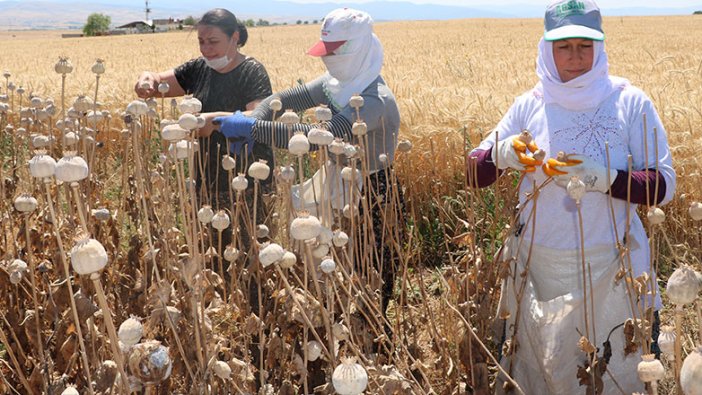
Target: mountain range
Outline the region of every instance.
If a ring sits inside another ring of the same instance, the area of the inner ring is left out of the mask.
[[[0,29],[52,29],[81,28],[90,13],[99,12],[110,16],[114,25],[120,25],[128,22],[145,19],[144,2],[136,0],[125,0],[119,3],[114,0],[107,0],[87,2],[77,1],[11,1],[0,1]],[[435,20],[473,18],[543,17],[543,6],[525,5],[514,5],[499,7],[487,5],[483,6],[455,6],[416,4],[407,2],[372,1],[360,4],[344,3],[345,6],[362,9],[370,13],[377,21],[390,20]],[[339,7],[338,3],[303,4],[287,1],[228,0],[225,7],[236,13],[239,18],[256,20],[263,19],[278,23],[319,20],[332,9]],[[184,18],[191,15],[197,17],[209,9],[223,6],[221,0],[203,0],[195,2],[150,1],[152,12],[149,18]],[[631,15],[690,15],[696,10],[702,10],[702,2],[699,7],[668,8],[663,4],[656,7],[611,8],[603,11],[608,16]]]

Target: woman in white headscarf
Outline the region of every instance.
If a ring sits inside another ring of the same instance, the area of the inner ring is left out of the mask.
[[[268,120],[272,118],[271,101],[277,98],[282,102],[282,109],[299,112],[321,105],[328,106],[333,115],[324,125],[333,135],[347,143],[359,146],[361,136],[352,134],[352,127],[359,118],[367,125],[367,139],[362,157],[367,163],[370,185],[363,186],[371,215],[377,255],[371,257],[382,277],[382,308],[384,312],[391,295],[394,280],[393,255],[392,249],[383,234],[394,228],[389,222],[383,225],[383,219],[397,219],[401,204],[390,204],[393,198],[401,195],[401,191],[391,170],[400,126],[400,117],[394,95],[380,75],[383,62],[383,47],[372,29],[373,20],[366,12],[341,7],[331,12],[325,17],[321,31],[321,40],[308,51],[308,55],[320,57],[327,69],[327,73],[308,83],[279,92],[264,100],[253,112],[250,117],[240,113],[215,119],[220,124],[220,133],[234,141],[253,141],[286,149],[288,145],[288,125]],[[292,125],[292,129],[307,134],[318,125],[299,123]],[[354,94],[364,98],[358,114],[349,101]],[[382,211],[387,207],[394,207],[398,212]]]
[[[637,204],[662,205],[672,199],[676,181],[664,127],[650,99],[625,79],[610,76],[599,9],[592,0],[569,1],[561,0],[550,3],[545,14],[545,33],[539,44],[536,72],[540,80],[536,86],[518,98],[496,128],[470,155],[477,167],[477,174],[468,181],[476,187],[490,186],[500,172],[510,169],[523,172],[519,193],[520,204],[518,225],[496,259],[511,266],[510,276],[503,283],[500,316],[504,318],[505,351],[501,363],[527,394],[563,394],[584,392],[579,381],[592,381],[604,385],[604,393],[631,393],[643,390],[635,372],[641,352],[626,353],[622,323],[631,318],[653,319],[641,313],[648,307],[660,308],[660,300],[635,294],[619,274],[625,272],[630,279],[646,272],[655,278],[644,228],[636,212]],[[585,352],[588,343],[598,348],[599,368],[608,367],[592,377],[586,368],[593,360],[594,354]],[[557,161],[543,159],[557,157],[559,152],[570,155]],[[604,356],[607,342],[611,347],[611,357]],[[632,172],[628,171],[628,156],[632,158]],[[521,133],[529,130],[533,141]],[[649,285],[651,291],[657,291],[652,280]]]

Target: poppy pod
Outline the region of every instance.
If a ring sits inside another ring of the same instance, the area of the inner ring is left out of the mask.
[[[669,360],[674,360],[674,347],[676,336],[674,327],[670,326],[662,326],[660,329],[660,333],[658,339],[658,345],[660,349],[664,356]]]
[[[78,135],[75,132],[71,131],[67,131],[63,136],[62,141],[65,146],[72,146],[76,144],[80,139]]]
[[[285,251],[279,244],[273,243],[266,243],[259,253],[259,261],[263,267],[267,267],[283,258]]]
[[[198,113],[202,110],[202,105],[201,101],[191,95],[186,95],[181,101],[178,105],[178,109],[179,109],[181,113],[186,113],[193,114]]]
[[[368,376],[366,371],[361,365],[356,362],[355,358],[351,357],[347,358],[342,358],[341,363],[335,369],[332,375],[332,383],[335,390],[339,395],[359,395],[364,391],[368,383]]]
[[[81,234],[76,238],[76,243],[70,252],[71,264],[74,270],[80,275],[87,275],[101,271],[106,265],[108,261],[107,252],[101,243],[94,239],[89,238],[88,234]]]
[[[248,186],[248,181],[244,174],[240,173],[240,174],[233,178],[231,183],[232,189],[236,190],[237,191],[245,191]]]
[[[353,108],[358,109],[364,105],[364,99],[362,96],[358,95],[352,95],[349,101],[349,105]]]
[[[332,111],[327,106],[323,105],[322,105],[315,108],[315,118],[320,122],[326,122],[331,120],[332,118]]]
[[[100,59],[97,59],[95,63],[92,65],[91,70],[94,74],[99,75],[103,74],[105,71],[105,67],[104,60]]]
[[[349,240],[348,235],[344,232],[340,230],[336,230],[334,234],[332,241],[335,247],[343,247],[347,244]]]
[[[20,259],[16,259],[8,266],[7,270],[10,276],[10,281],[14,286],[20,283],[23,277],[27,270],[27,263]]]
[[[398,151],[403,152],[407,152],[411,150],[412,148],[412,143],[408,140],[401,140],[400,142],[399,140],[397,147]]]
[[[308,211],[303,210],[303,211],[298,212],[298,216],[291,222],[290,229],[290,234],[293,239],[298,240],[306,240],[316,238],[322,230],[322,226],[319,220],[314,216],[309,215]]]
[[[358,169],[350,167],[346,166],[348,167],[344,167],[341,171],[341,178],[346,181],[358,180],[361,176],[361,172]]]
[[[344,154],[344,150],[345,144],[341,138],[335,138],[333,142],[329,145],[329,151],[334,154],[336,155],[340,155]]]
[[[695,272],[690,266],[682,265],[676,269],[668,279],[666,290],[666,294],[673,304],[679,307],[694,302],[699,292],[700,284]]]
[[[287,166],[282,166],[280,169],[280,178],[285,181],[288,182],[292,182],[295,178],[296,176],[295,171],[291,164]]]
[[[54,176],[56,169],[57,163],[52,157],[48,155],[43,151],[38,151],[33,158],[29,160],[29,166],[31,175],[36,178],[46,178]]]
[[[162,130],[167,126],[177,124],[177,121],[176,121],[172,119],[162,119],[159,124],[159,125]]]
[[[130,347],[136,345],[141,339],[143,335],[143,326],[140,321],[136,318],[132,316],[121,324],[118,330],[118,337],[121,342]]]
[[[227,171],[229,171],[234,170],[236,166],[236,162],[234,158],[229,155],[224,155],[223,154],[221,164],[222,162],[222,168]]]
[[[213,371],[219,378],[223,380],[227,380],[231,379],[231,375],[232,371],[231,368],[226,362],[222,361],[216,361],[213,366]]]
[[[92,110],[88,112],[86,117],[89,123],[89,124],[94,125],[102,121],[103,121],[104,117],[102,113],[99,111],[96,112]]]
[[[336,268],[336,264],[334,260],[330,257],[327,256],[320,264],[320,270],[325,273],[329,274],[334,272]]]
[[[190,113],[187,113],[183,114],[179,117],[178,124],[183,128],[187,130],[192,130],[197,128],[198,126],[198,121],[196,116]]]
[[[280,116],[279,121],[285,124],[290,125],[295,124],[300,122],[299,116],[294,111],[290,110],[286,110],[285,113],[284,113]]]
[[[307,136],[310,143],[322,146],[326,146],[330,144],[334,141],[334,136],[330,131],[322,129],[317,128],[313,128],[308,132]]]
[[[280,111],[282,108],[282,103],[278,98],[274,98],[276,99],[271,100],[270,104],[270,108],[274,111]]]
[[[683,363],[680,372],[680,382],[684,394],[689,395],[702,395],[702,346],[699,346],[687,355]]]
[[[39,97],[35,96],[31,98],[30,102],[30,106],[35,109],[41,108],[43,105],[43,100]]]
[[[361,121],[362,122],[355,122],[352,126],[352,134],[355,136],[363,136],[367,134],[367,125],[366,123]]]
[[[14,201],[14,206],[17,211],[24,213],[29,213],[33,212],[36,208],[38,203],[36,199],[29,194],[23,193],[16,197]]]
[[[270,168],[265,160],[260,160],[257,162],[255,162],[250,165],[248,171],[248,175],[255,179],[262,180],[267,179],[270,173]]]
[[[93,209],[91,210],[91,214],[99,221],[103,222],[109,220],[111,217],[110,211],[106,208],[102,207],[102,208]]]
[[[688,210],[688,212],[691,218],[696,221],[702,220],[702,203],[698,202],[692,202]]]
[[[158,85],[157,89],[159,92],[159,93],[163,94],[167,93],[170,89],[170,85],[166,82],[162,82]]]
[[[297,258],[295,254],[289,251],[286,251],[281,259],[279,264],[281,268],[286,269],[288,269],[294,266],[297,262]]]
[[[268,236],[270,232],[268,227],[264,224],[258,224],[256,228],[256,237],[260,239],[263,238],[268,237]]]
[[[205,205],[199,209],[197,215],[198,219],[202,224],[206,224],[211,222],[214,216],[214,211],[213,211],[211,206],[209,205]]]
[[[179,160],[183,160],[187,159],[189,155],[190,149],[192,145],[189,141],[181,140],[176,142],[169,145],[169,153],[172,158]]]
[[[79,395],[79,393],[75,386],[71,385],[68,385],[61,393],[61,395]]]
[[[647,354],[641,356],[642,360],[639,363],[637,367],[637,372],[640,380],[646,383],[662,380],[665,376],[665,370],[660,360],[656,359],[654,354]]]
[[[160,342],[152,340],[135,345],[131,350],[128,360],[129,371],[134,376],[143,384],[148,385],[154,385],[166,380],[171,374],[172,364],[167,347],[162,346]]]
[[[344,147],[344,155],[348,158],[350,159],[356,157],[358,154],[358,150],[355,145],[349,144],[345,144]]]
[[[330,249],[328,245],[324,244],[318,244],[312,251],[312,253],[313,257],[317,259],[321,259],[328,255]]]
[[[566,187],[566,190],[569,196],[578,203],[579,203],[587,191],[586,186],[577,176],[572,176]]]
[[[650,207],[647,213],[647,218],[650,224],[653,225],[658,225],[664,222],[665,220],[665,214],[660,208],[656,207]]]
[[[75,152],[66,152],[62,158],[57,162],[55,174],[56,179],[68,183],[80,181],[88,177],[89,173],[88,163],[81,157],[76,155]]]
[[[178,124],[176,123],[174,124],[170,124],[163,127],[161,132],[161,136],[163,140],[171,142],[181,140],[188,136],[189,131],[183,128]]]
[[[148,106],[144,100],[139,99],[131,102],[127,105],[126,112],[132,115],[137,116],[146,115],[148,111]]]
[[[310,147],[310,143],[307,137],[304,133],[300,132],[296,132],[289,141],[288,145],[288,149],[290,153],[297,156],[301,156],[309,152]]]
[[[306,345],[306,349],[308,356],[308,361],[315,361],[320,357],[322,352],[322,348],[321,344],[317,341],[315,340],[311,340],[313,341],[308,341]]]
[[[54,69],[55,67],[55,72],[59,74],[68,74],[72,72],[73,70],[73,66],[67,57],[59,57],[59,61],[55,64]]]
[[[228,214],[224,210],[220,210],[211,218],[211,224],[214,229],[221,231],[229,227],[230,223],[230,219]]]
[[[231,262],[235,261],[239,257],[240,253],[239,250],[232,245],[228,245],[225,249],[223,253],[223,256],[226,261]]]

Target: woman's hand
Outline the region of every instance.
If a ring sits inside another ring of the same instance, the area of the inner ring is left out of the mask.
[[[499,169],[505,169],[510,168],[525,172],[531,172],[535,171],[536,166],[540,166],[544,158],[544,152],[538,149],[531,136],[532,135],[525,131],[520,134],[514,135],[498,142],[492,149],[492,159]],[[534,155],[529,155],[528,150]]]
[[[136,94],[141,98],[148,98],[156,95],[158,83],[160,82],[157,74],[148,71],[142,73],[135,84],[134,89]]]

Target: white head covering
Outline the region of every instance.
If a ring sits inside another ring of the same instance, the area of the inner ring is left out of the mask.
[[[567,82],[562,82],[558,73],[553,56],[553,42],[542,39],[539,44],[536,71],[540,81],[534,89],[543,95],[545,103],[556,103],[569,110],[580,111],[596,108],[599,104],[616,90],[630,83],[626,79],[610,76],[608,60],[603,41],[593,41],[593,49],[594,53],[592,69],[584,74]]]
[[[362,93],[380,74],[383,62],[383,47],[372,29],[373,20],[368,13],[348,8],[340,8],[332,11],[325,17],[321,32],[321,40],[308,51],[310,55],[321,56],[329,74],[332,78],[324,85],[325,92],[331,103],[338,109],[345,107],[352,95]]]

